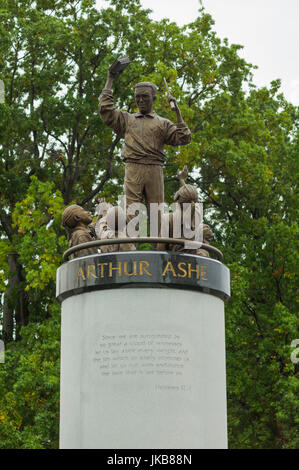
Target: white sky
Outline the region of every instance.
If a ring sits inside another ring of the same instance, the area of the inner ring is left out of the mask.
[[[240,54],[249,62],[259,67],[254,74],[254,83],[258,86],[268,86],[272,80],[280,78],[282,82],[282,90],[286,98],[294,104],[299,105],[299,62],[298,58],[299,38],[299,0],[201,0],[207,12],[211,14],[215,22],[214,28],[220,38],[227,37],[230,43],[242,44],[244,48]],[[181,26],[194,20],[198,15],[198,9],[200,5],[200,0],[141,0],[142,7],[153,9],[152,18],[158,20],[167,17]],[[105,0],[97,0],[98,6],[107,5]]]

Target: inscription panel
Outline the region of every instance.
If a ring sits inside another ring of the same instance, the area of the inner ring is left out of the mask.
[[[182,335],[175,333],[125,333],[121,334],[101,334],[96,343],[92,360],[94,368],[94,373],[108,380],[115,378],[132,378],[137,377],[151,378],[153,379],[149,382],[154,390],[158,390],[191,391],[191,386],[181,381],[189,374],[192,363],[190,351],[186,344]],[[161,377],[170,379],[169,383],[158,383]],[[180,379],[178,384],[176,379]]]

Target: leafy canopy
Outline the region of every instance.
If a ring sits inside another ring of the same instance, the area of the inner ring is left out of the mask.
[[[298,337],[298,300],[296,288],[298,284],[298,149],[298,110],[280,95],[278,79],[267,88],[257,89],[252,82],[252,66],[238,55],[241,47],[219,39],[214,31],[212,18],[202,9],[194,22],[181,28],[168,20],[152,21],[138,0],[111,0],[105,9],[98,10],[92,0],[66,2],[57,0],[0,0],[0,78],[5,82],[5,103],[0,105],[0,276],[2,333],[7,333],[6,362],[0,365],[0,448],[54,448],[58,446],[59,380],[59,307],[55,300],[55,273],[67,244],[59,221],[65,205],[74,202],[93,210],[98,196],[114,203],[122,190],[124,168],[120,156],[121,142],[101,121],[97,113],[98,96],[105,83],[107,69],[117,56],[127,54],[133,61],[114,86],[115,103],[122,110],[135,111],[133,85],[139,81],[153,81],[159,89],[154,107],[158,113],[173,120],[163,80],[165,76],[192,133],[192,144],[181,148],[166,148],[165,174],[166,201],[170,203],[179,183],[173,175],[186,164],[192,171],[188,182],[197,185],[205,208],[206,219],[215,233],[214,244],[225,253],[225,262],[231,269],[232,297],[226,307],[227,373],[229,444],[231,448],[298,448],[298,366],[290,362],[291,341]]]

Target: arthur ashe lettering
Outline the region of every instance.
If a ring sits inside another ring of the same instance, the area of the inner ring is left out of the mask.
[[[70,296],[91,290],[106,289],[128,285],[140,285],[177,287],[198,290],[215,295],[226,301],[230,296],[229,281],[229,269],[221,263],[213,259],[189,254],[152,251],[133,251],[131,252],[121,252],[105,253],[76,258],[60,267],[57,278],[57,296],[60,301]]]
[[[118,261],[115,265],[113,261],[107,262],[103,262],[95,264],[88,264],[85,266],[80,266],[77,271],[76,276],[76,282],[78,283],[79,279],[85,281],[90,279],[91,277],[97,279],[110,278],[114,277],[114,272],[118,276],[129,276],[127,277],[136,276],[152,276],[152,273],[150,269],[150,262],[146,260],[135,261],[132,262],[133,266],[130,270],[128,267],[128,261]],[[163,268],[161,275],[164,277],[170,273],[173,277],[185,278],[186,277],[190,279],[194,278],[200,280],[207,281],[207,265],[202,265],[183,262],[173,263],[169,260]]]

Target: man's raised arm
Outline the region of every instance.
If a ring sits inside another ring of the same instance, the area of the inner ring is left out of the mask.
[[[125,135],[126,127],[126,118],[124,113],[114,107],[112,87],[114,79],[124,70],[117,70],[116,63],[120,63],[118,59],[108,70],[107,78],[105,86],[100,95],[99,100],[99,105],[98,110],[101,117],[104,123],[110,127],[115,133],[123,137]]]

